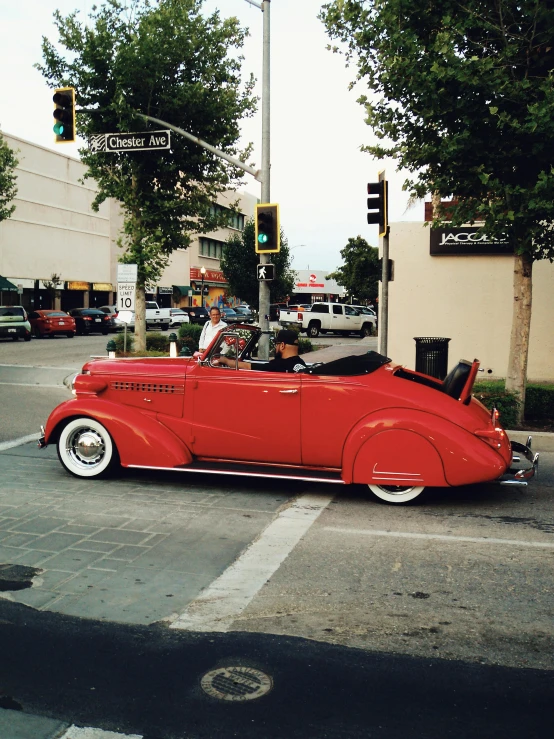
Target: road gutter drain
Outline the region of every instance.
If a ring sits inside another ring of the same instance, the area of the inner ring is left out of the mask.
[[[33,584],[32,579],[42,572],[42,570],[32,567],[14,564],[0,564],[0,592],[21,590],[32,587]]]
[[[240,666],[227,666],[210,671],[201,678],[201,687],[207,694],[220,700],[233,701],[245,701],[259,698],[268,693],[273,688],[273,682],[270,676],[257,669]]]

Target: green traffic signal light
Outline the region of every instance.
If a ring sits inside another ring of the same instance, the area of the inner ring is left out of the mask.
[[[69,87],[56,89],[53,98],[54,108],[53,115],[55,122],[53,127],[56,143],[68,143],[75,142],[75,92],[74,88]]]
[[[279,210],[278,204],[257,204],[255,212],[255,249],[256,253],[275,253],[280,251],[280,233]]]

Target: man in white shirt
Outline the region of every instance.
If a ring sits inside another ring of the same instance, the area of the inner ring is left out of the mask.
[[[227,327],[227,324],[221,320],[221,316],[219,308],[215,306],[212,306],[209,311],[211,320],[205,323],[199,340],[199,351],[202,352],[208,347],[216,334],[221,330]]]

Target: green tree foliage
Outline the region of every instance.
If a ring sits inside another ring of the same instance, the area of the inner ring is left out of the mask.
[[[370,246],[366,240],[359,236],[355,238],[349,238],[347,244],[340,252],[344,264],[327,277],[335,280],[346,289],[348,295],[361,302],[374,301],[378,298],[379,284],[379,257],[378,248]]]
[[[119,244],[126,250],[120,261],[138,264],[136,332],[138,349],[144,341],[144,285],[158,280],[174,249],[188,247],[192,233],[208,232],[224,225],[225,215],[209,207],[221,191],[237,186],[241,171],[192,142],[173,133],[171,150],[115,153],[100,153],[94,146],[94,133],[131,132],[157,128],[137,115],[137,111],[177,125],[238,159],[245,159],[250,151],[237,151],[241,119],[254,113],[256,100],[252,97],[253,78],[241,82],[242,57],[236,54],[247,34],[235,18],[221,19],[218,11],[207,17],[202,14],[203,0],[128,0],[106,0],[101,6],[92,6],[89,23],[80,23],[77,10],[64,18],[58,11],[54,14],[62,52],[47,39],[43,38],[43,64],[36,65],[52,87],[71,86],[76,88],[78,134],[90,144],[79,152],[99,190],[93,205],[96,209],[109,196],[121,202],[124,218],[124,233]]]
[[[229,293],[238,296],[247,303],[257,307],[259,302],[259,284],[257,277],[256,266],[259,262],[259,257],[255,250],[255,231],[254,222],[251,218],[246,224],[241,234],[233,234],[229,239],[223,252],[220,264],[223,273],[229,285]],[[294,291],[295,272],[290,269],[291,258],[287,239],[281,229],[281,247],[280,252],[270,255],[271,261],[275,266],[276,279],[270,282],[270,301],[275,302],[280,302]]]
[[[11,204],[17,193],[16,179],[15,170],[18,164],[18,161],[13,150],[9,146],[3,137],[0,132],[0,222],[10,217],[15,209],[15,205]]]
[[[382,143],[365,149],[378,157],[391,156],[412,174],[404,186],[419,198],[432,191],[443,198],[453,193],[459,200],[447,218],[455,225],[482,220],[484,231],[493,236],[507,235],[515,248],[514,311],[507,388],[519,394],[523,411],[531,310],[531,280],[533,260],[554,257],[554,174],[553,167],[554,135],[554,84],[553,3],[534,0],[498,0],[494,3],[481,0],[426,0],[415,4],[409,0],[334,0],[323,7],[321,16],[331,37],[345,41],[347,57],[358,64],[358,79],[365,81],[375,96],[361,98],[369,124]],[[439,226],[447,215],[439,210],[432,225]]]

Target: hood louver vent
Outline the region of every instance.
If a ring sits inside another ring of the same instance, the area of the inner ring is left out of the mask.
[[[122,391],[141,392],[182,395],[184,392],[184,387],[170,384],[161,383],[135,382],[115,381],[111,383],[111,389]]]

